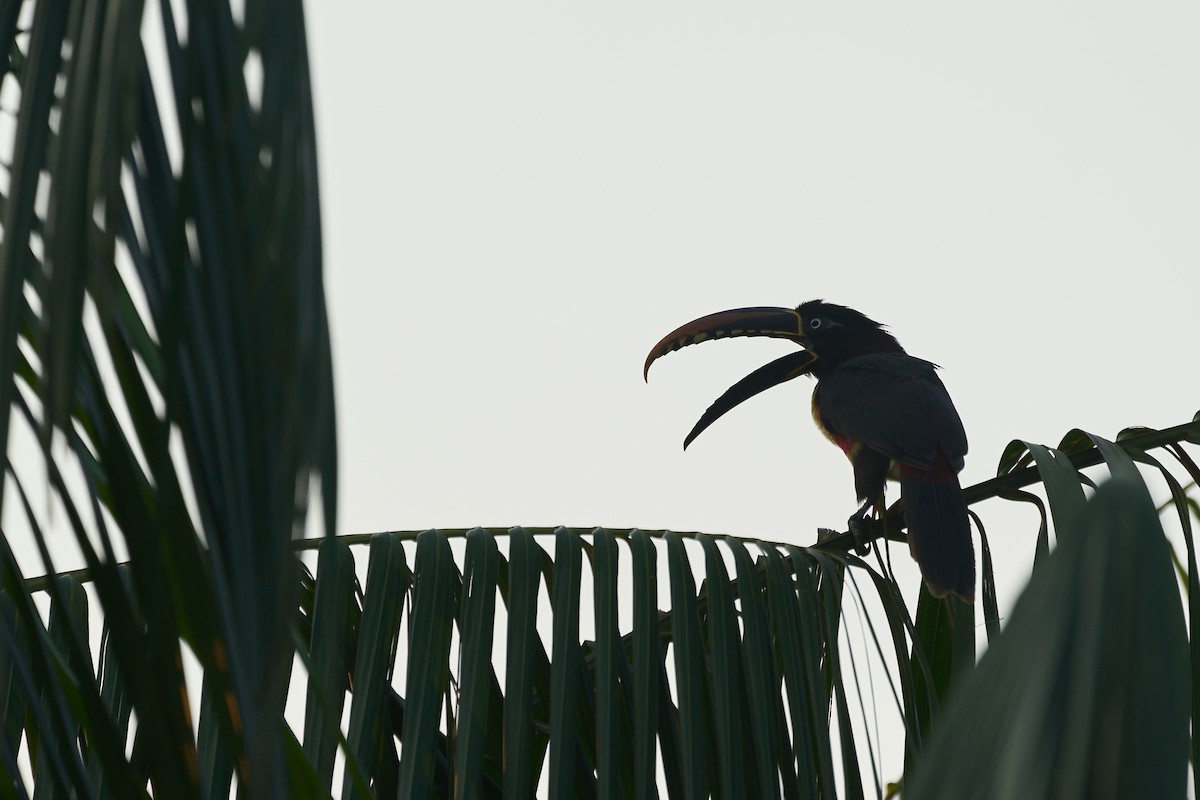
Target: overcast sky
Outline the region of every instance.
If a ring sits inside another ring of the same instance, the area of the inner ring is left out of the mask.
[[[911,353],[938,362],[971,438],[964,484],[990,478],[1005,444],[1015,437],[1054,444],[1073,426],[1111,437],[1127,425],[1166,426],[1188,420],[1200,406],[1195,356],[1200,204],[1199,8],[1186,3],[1015,3],[979,9],[955,3],[559,4],[478,6],[308,3],[321,155],[326,267],[339,395],[342,532],[513,524],[673,528],[811,543],[817,526],[841,527],[856,505],[849,464],[811,425],[807,378],[776,388],[730,413],[683,452],[681,440],[708,404],[737,379],[790,347],[779,341],[741,339],[688,348],[656,364],[646,386],[640,372],[648,348],[678,324],[712,311],[744,305],[793,305],[816,296],[854,307],[887,324]],[[1037,518],[1001,503],[983,506],[1007,606],[1026,577]]]

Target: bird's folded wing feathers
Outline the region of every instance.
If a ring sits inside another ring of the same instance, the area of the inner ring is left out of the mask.
[[[955,471],[961,470],[967,449],[966,435],[957,412],[932,363],[903,354],[885,353],[862,356],[849,360],[821,380],[817,388],[818,407],[823,423],[830,432],[861,442],[900,463],[925,470],[932,468],[939,448]]]

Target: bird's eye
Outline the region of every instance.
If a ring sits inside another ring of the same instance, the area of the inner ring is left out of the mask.
[[[822,320],[819,318],[814,318],[809,321],[808,326],[811,330],[816,330],[820,328],[822,324]]]

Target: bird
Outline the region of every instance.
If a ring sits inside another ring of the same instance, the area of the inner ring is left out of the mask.
[[[859,535],[873,511],[882,510],[886,481],[899,482],[910,550],[931,595],[940,598],[953,595],[968,603],[974,602],[975,562],[969,519],[958,474],[963,468],[968,447],[964,425],[933,363],[908,354],[886,327],[853,308],[813,299],[794,308],[752,307],[716,312],[686,323],[662,338],[651,350],[644,364],[645,379],[654,360],[684,347],[715,339],[756,336],[788,339],[803,348],[762,366],[731,387],[709,407],[684,440],[684,448],[721,416],[760,392],[805,374],[817,379],[812,398],[812,416],[821,433],[845,453],[852,465],[856,495],[862,505],[849,520],[849,529]]]

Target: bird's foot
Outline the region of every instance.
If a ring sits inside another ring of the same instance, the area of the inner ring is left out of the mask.
[[[873,520],[869,514],[871,503],[867,503],[848,519],[847,526],[855,542],[854,552],[861,556],[869,555],[871,548],[870,526]]]

